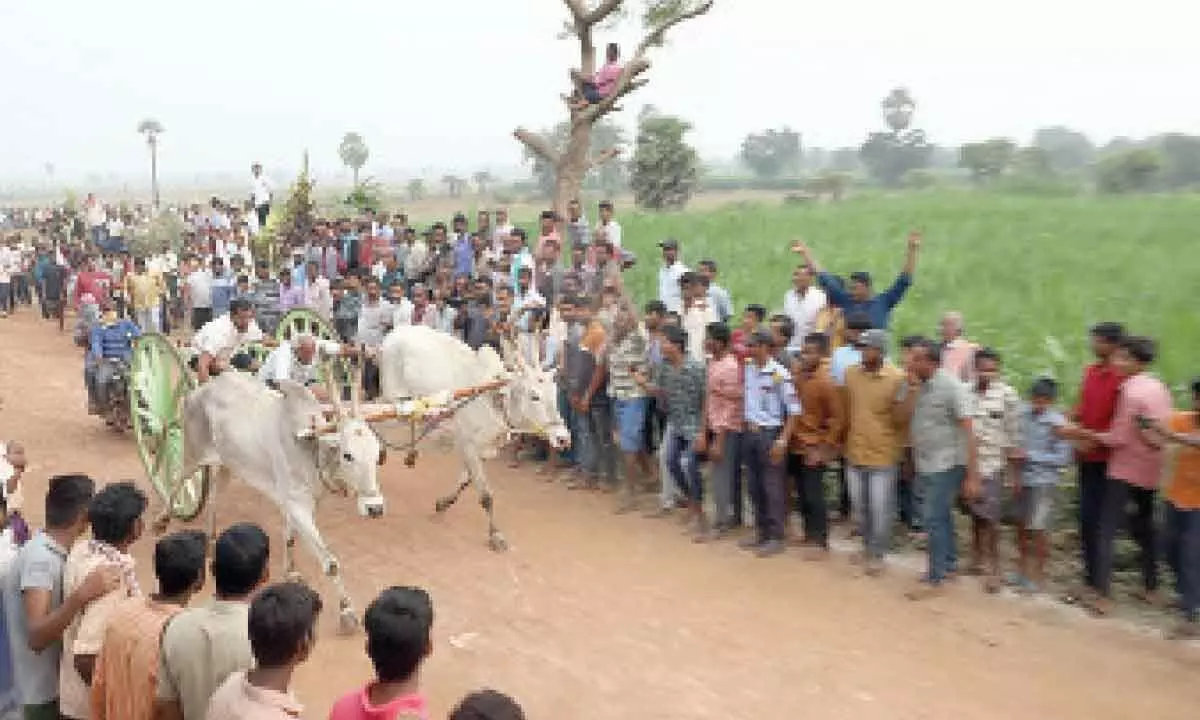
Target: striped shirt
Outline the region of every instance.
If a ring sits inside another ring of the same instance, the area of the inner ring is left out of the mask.
[[[746,422],[763,427],[777,428],[782,426],[787,415],[800,415],[801,409],[789,371],[775,360],[771,358],[761,369],[751,360],[747,360],[745,367],[744,413]]]

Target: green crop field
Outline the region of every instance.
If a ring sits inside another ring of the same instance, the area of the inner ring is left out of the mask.
[[[1067,396],[1073,396],[1082,365],[1089,360],[1085,328],[1099,320],[1123,321],[1131,331],[1157,338],[1161,355],[1156,370],[1179,396],[1189,380],[1200,373],[1200,362],[1190,356],[1200,341],[1200,304],[1193,295],[1200,283],[1200,254],[1196,248],[1200,223],[1200,196],[1147,196],[1123,198],[1030,198],[966,192],[861,197],[836,204],[789,206],[747,205],[694,213],[620,216],[626,245],[636,252],[640,261],[630,274],[636,298],[649,299],[656,293],[657,241],[668,236],[680,239],[685,264],[712,257],[720,264],[720,281],[730,289],[737,309],[756,301],[778,310],[797,259],[788,249],[791,239],[804,238],[822,264],[836,273],[870,270],[878,287],[891,282],[903,262],[906,232],[914,227],[925,235],[914,286],[894,314],[894,330],[899,334],[935,334],[940,312],[953,309],[964,313],[969,337],[1001,351],[1010,380],[1023,389],[1034,376],[1048,372],[1065,383]]]

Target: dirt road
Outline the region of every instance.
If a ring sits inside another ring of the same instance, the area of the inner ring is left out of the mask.
[[[1200,711],[1200,654],[1191,649],[1028,602],[987,597],[966,586],[925,605],[903,599],[914,578],[900,569],[879,580],[864,579],[841,558],[822,565],[806,564],[793,553],[765,561],[749,557],[731,545],[695,546],[671,522],[612,516],[606,498],[572,493],[494,461],[489,468],[497,488],[498,517],[513,547],[504,555],[486,549],[484,517],[470,500],[439,519],[431,518],[434,499],[455,481],[456,471],[449,459],[426,452],[413,470],[394,459],[383,473],[389,515],[377,521],[359,520],[348,502],[334,500],[321,510],[320,521],[344,568],[360,610],[382,586],[417,583],[432,591],[436,609],[436,647],[422,678],[439,717],[466,691],[488,685],[518,696],[531,718],[748,719],[789,717],[918,719],[1105,718],[1194,719]],[[0,438],[25,440],[32,467],[26,496],[36,521],[47,475],[83,470],[102,480],[142,478],[133,443],[85,414],[80,355],[65,337],[26,310],[16,318],[0,319]],[[323,718],[335,696],[370,677],[362,637],[338,638],[333,611],[326,613],[316,654],[300,671],[295,688],[313,718]],[[258,496],[240,488],[221,496],[220,518],[258,520],[278,535],[278,519]],[[137,552],[145,582],[152,582],[149,559],[152,538],[143,538]],[[329,590],[303,555],[301,569],[323,591]]]

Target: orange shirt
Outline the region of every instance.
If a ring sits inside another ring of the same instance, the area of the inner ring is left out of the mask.
[[[109,616],[103,645],[96,659],[91,690],[91,720],[153,720],[161,634],[168,620],[182,608],[178,606],[158,603],[146,598],[130,598],[121,602]]]
[[[1166,494],[1167,500],[1177,508],[1183,510],[1200,510],[1200,449],[1181,445],[1178,449]],[[1200,430],[1195,412],[1175,411],[1170,420],[1169,427],[1172,432],[1194,434]]]
[[[829,375],[827,368],[823,366],[810,376],[798,371],[793,377],[797,397],[803,409],[795,425],[795,430],[791,443],[792,452],[802,452],[806,446],[817,445],[840,446],[845,425],[845,412],[844,397]]]

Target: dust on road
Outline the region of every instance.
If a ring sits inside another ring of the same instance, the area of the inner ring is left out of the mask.
[[[389,505],[386,518],[359,520],[350,502],[332,499],[319,512],[319,522],[342,567],[360,611],[379,589],[396,583],[428,587],[435,601],[435,649],[421,678],[438,718],[469,690],[491,686],[517,696],[531,718],[748,719],[789,717],[988,720],[1017,718],[1190,719],[1200,713],[1200,657],[1195,650],[1097,621],[1077,619],[1038,604],[984,596],[965,586],[925,605],[902,599],[915,578],[900,570],[878,580],[864,579],[841,558],[822,564],[807,564],[794,554],[762,561],[727,545],[695,546],[673,522],[611,515],[607,498],[570,492],[499,462],[490,462],[499,521],[513,547],[503,555],[487,550],[484,518],[470,493],[444,517],[432,517],[433,500],[456,482],[458,470],[450,458],[426,452],[413,470],[394,459],[380,474]],[[27,311],[0,322],[0,439],[23,439],[29,449],[28,514],[39,524],[45,478],[54,473],[84,470],[101,480],[144,479],[131,438],[116,435],[86,413],[80,353],[65,336]],[[333,698],[370,678],[363,637],[338,637],[332,599],[328,603],[314,657],[299,671],[295,687],[311,718],[325,718]],[[239,487],[221,495],[219,521],[254,520],[280,538],[278,516],[255,493]],[[151,583],[150,538],[142,538],[135,552],[144,582]],[[328,600],[332,590],[301,551],[300,568]]]

